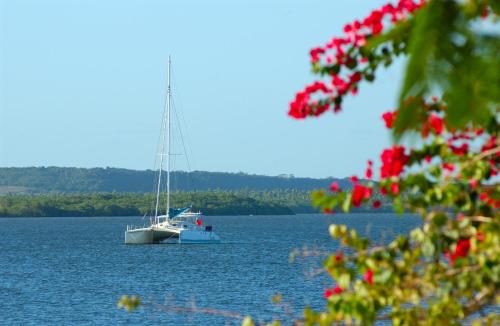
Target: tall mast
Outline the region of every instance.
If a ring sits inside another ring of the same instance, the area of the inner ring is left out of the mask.
[[[167,95],[165,103],[165,107],[162,119],[162,134],[161,149],[159,154],[160,158],[160,163],[158,177],[156,197],[155,214],[155,223],[159,223],[158,213],[160,198],[161,182],[161,178],[163,167],[166,133],[168,132],[168,139],[170,142],[170,130],[169,132],[170,118],[169,114],[170,106],[170,55],[169,57],[168,72]],[[169,171],[167,171],[167,189],[169,189]],[[168,170],[170,169],[170,165],[168,163]],[[167,209],[167,217],[168,215],[168,207]],[[167,161],[170,163],[170,160]],[[170,152],[170,145],[169,150]]]
[[[170,118],[171,100],[171,86],[170,82],[171,78],[171,58],[169,54],[168,65],[168,78],[167,101],[167,134],[168,136],[167,141],[168,145],[167,154],[167,213],[166,211],[167,218],[170,218],[169,210],[170,208],[170,180],[171,158],[171,131],[170,124],[171,116]]]

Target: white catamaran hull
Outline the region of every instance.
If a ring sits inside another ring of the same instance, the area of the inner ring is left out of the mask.
[[[129,230],[125,231],[125,244],[152,244],[154,238],[153,234],[153,230],[149,228],[143,228],[141,229]]]
[[[202,231],[194,230],[196,231],[188,230],[182,230],[180,234],[179,241],[179,243],[208,243],[206,242],[215,243],[220,242],[220,239],[214,232],[210,231]]]
[[[149,228],[144,228],[129,230],[125,231],[125,244],[143,244],[166,243],[215,243],[220,242],[220,238],[212,231],[191,230],[184,229],[168,228],[163,228],[147,227]]]

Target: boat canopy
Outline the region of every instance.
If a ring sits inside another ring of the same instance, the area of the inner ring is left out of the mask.
[[[170,218],[174,218],[179,215],[186,212],[192,208],[190,207],[185,207],[183,208],[169,208],[169,216]]]

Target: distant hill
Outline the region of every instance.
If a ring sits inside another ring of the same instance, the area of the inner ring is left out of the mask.
[[[148,170],[143,171],[114,168],[92,168],[34,167],[27,167],[23,168],[0,168],[0,194],[15,193],[30,193],[34,194],[51,193],[122,192],[152,192],[157,175],[156,171]],[[218,189],[223,190],[239,190],[244,189],[260,191],[271,190],[290,190],[309,191],[314,189],[327,188],[332,181],[337,181],[341,187],[350,188],[350,183],[347,178],[343,179],[326,178],[322,179],[306,178],[297,178],[289,175],[275,176],[252,175],[243,173],[231,173],[198,171],[190,172],[176,171],[171,174],[171,186],[173,191],[201,191]]]

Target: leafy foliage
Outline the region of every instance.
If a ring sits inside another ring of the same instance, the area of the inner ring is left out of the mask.
[[[13,195],[0,196],[0,217],[19,217],[28,216],[32,217],[98,216],[142,216],[146,214],[152,214],[156,197],[151,193],[81,193],[79,194]],[[200,210],[206,215],[288,215],[304,213],[318,213],[317,209],[311,207],[310,192],[293,190],[253,191],[249,190],[231,191],[214,190],[216,191],[172,192],[172,203],[179,208],[192,205],[194,210]],[[390,205],[385,201],[383,210],[391,211]],[[162,196],[162,207],[166,207],[166,199]],[[366,212],[367,208],[360,208],[354,212]]]
[[[152,193],[139,194],[131,193],[92,193],[90,194],[71,194],[63,195],[59,194],[39,195],[16,195],[0,196],[0,217],[37,216],[140,216],[153,213],[155,197]],[[192,192],[173,192],[171,200],[174,205],[181,207],[192,205],[195,210],[200,210],[206,215],[277,215],[318,212],[310,206],[310,192],[288,190],[290,191],[269,191],[265,192],[249,191],[214,191]],[[162,206],[166,207],[165,201]]]
[[[117,305],[118,308],[123,308],[128,311],[131,311],[136,309],[140,306],[141,302],[139,297],[135,296],[131,296],[123,295],[118,302]]]
[[[343,97],[356,94],[361,81],[374,81],[377,67],[390,65],[397,55],[407,54],[408,62],[397,111],[383,114],[383,119],[396,141],[407,135],[419,135],[420,139],[412,149],[396,144],[381,153],[380,183],[362,183],[353,176],[351,190],[345,191],[333,183],[329,190],[313,193],[313,203],[328,212],[338,209],[345,211],[364,205],[379,206],[373,199],[373,193],[379,193],[391,200],[396,211],[419,213],[424,224],[407,234],[400,235],[387,245],[374,246],[371,241],[344,225],[332,225],[329,230],[332,237],[339,240],[344,249],[330,255],[324,262],[324,269],[332,278],[332,287],[325,289],[326,307],[321,313],[306,308],[302,322],[308,325],[355,324],[369,325],[379,320],[391,320],[394,325],[455,325],[465,322],[476,325],[500,323],[497,306],[500,302],[500,196],[498,173],[500,164],[499,120],[500,50],[499,35],[487,27],[495,26],[500,7],[498,1],[480,0],[457,1],[447,0],[414,1],[400,0],[396,5],[388,4],[374,11],[364,19],[344,26],[345,36],[334,38],[324,46],[310,50],[314,73],[331,78],[330,84],[318,80],[298,93],[290,106],[290,115],[298,119],[321,115],[332,107],[335,112],[340,112]],[[373,163],[369,160],[365,174],[367,180],[373,176]]]
[[[475,20],[487,4],[474,1],[463,3],[452,1],[430,1],[428,5],[423,7],[413,19],[411,37],[408,42],[409,59],[405,79],[401,93],[399,115],[395,132],[399,134],[409,128],[419,128],[422,122],[414,116],[426,116],[418,100],[436,94],[443,94],[443,98],[450,109],[446,115],[447,125],[452,128],[463,128],[468,125],[485,126],[494,117],[500,98],[500,90],[492,85],[500,85],[500,63],[498,55],[500,47],[497,36],[474,27],[471,21]]]

